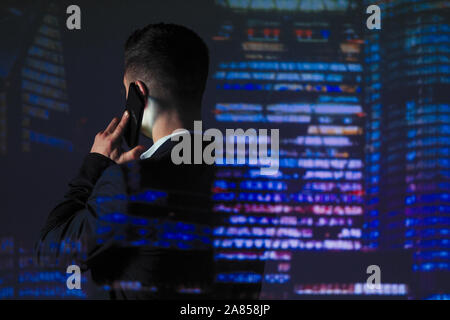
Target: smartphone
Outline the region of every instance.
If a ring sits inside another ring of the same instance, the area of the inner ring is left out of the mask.
[[[124,131],[124,138],[127,144],[131,149],[138,145],[142,119],[146,103],[146,99],[141,93],[138,86],[135,83],[131,83],[129,87],[127,99],[126,104],[126,109],[129,113],[130,117],[128,121],[127,125]]]

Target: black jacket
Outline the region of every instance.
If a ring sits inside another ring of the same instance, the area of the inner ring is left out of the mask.
[[[213,165],[174,165],[171,159],[171,151],[176,142],[168,140],[148,159],[133,162],[123,165],[118,165],[108,158],[99,154],[91,153],[87,155],[77,177],[69,183],[69,190],[62,201],[51,211],[36,247],[37,258],[41,265],[65,256],[85,270],[89,269],[96,284],[109,288],[111,298],[170,299],[184,297],[210,297],[213,278],[213,255],[211,239],[213,225],[210,202],[211,181],[214,173]]]

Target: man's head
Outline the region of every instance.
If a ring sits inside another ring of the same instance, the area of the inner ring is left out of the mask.
[[[208,48],[201,38],[191,30],[185,27],[173,24],[158,23],[149,25],[142,29],[136,30],[128,39],[125,45],[125,67],[124,84],[127,90],[130,83],[140,81],[145,85],[146,93],[161,103],[161,111],[176,114],[184,127],[191,127],[193,120],[201,118],[201,102],[208,74],[209,60]]]

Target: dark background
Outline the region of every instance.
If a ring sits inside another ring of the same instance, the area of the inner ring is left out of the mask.
[[[416,116],[425,123],[424,128],[433,128],[438,123],[446,125],[430,136],[443,138],[438,144],[448,151],[448,48],[449,40],[448,23],[442,18],[449,10],[443,1],[420,1],[424,6],[418,11],[412,10],[413,4],[399,1],[377,1],[383,8],[382,32],[365,30],[365,7],[371,3],[360,3],[355,10],[345,14],[276,12],[255,13],[248,11],[235,14],[208,0],[120,1],[76,1],[81,10],[81,30],[67,30],[65,8],[74,2],[57,0],[61,40],[67,90],[68,113],[49,111],[50,121],[31,119],[31,127],[72,142],[72,152],[41,144],[31,144],[31,151],[23,152],[23,134],[24,120],[21,103],[21,69],[28,48],[40,23],[39,15],[43,13],[49,1],[17,1],[3,0],[0,7],[0,93],[6,97],[6,117],[0,112],[0,128],[7,128],[6,149],[0,156],[0,271],[0,297],[10,297],[8,289],[14,287],[17,298],[17,278],[21,275],[17,262],[21,256],[28,258],[48,213],[65,192],[67,183],[76,173],[84,156],[89,152],[96,133],[104,129],[113,117],[121,115],[125,101],[123,82],[123,45],[131,32],[150,23],[170,22],[187,26],[199,34],[210,48],[210,75],[203,105],[204,126],[277,127],[281,124],[241,123],[215,123],[212,111],[216,102],[231,101],[288,102],[297,100],[297,92],[281,97],[281,93],[225,91],[216,90],[217,81],[213,77],[220,61],[243,59],[241,49],[212,40],[224,22],[230,21],[240,27],[247,19],[278,20],[287,30],[295,19],[311,23],[319,18],[330,23],[333,36],[328,45],[289,43],[293,47],[283,59],[292,61],[321,61],[322,53],[333,61],[345,61],[338,48],[347,24],[355,26],[356,37],[365,43],[356,62],[362,64],[364,69],[360,97],[365,110],[361,120],[364,132],[355,151],[366,164],[364,214],[358,224],[363,231],[361,252],[300,252],[291,260],[292,282],[287,287],[291,292],[297,283],[349,283],[364,282],[366,265],[373,263],[383,265],[387,282],[406,283],[411,287],[410,298],[448,298],[448,238],[448,155],[433,155],[430,159],[442,159],[441,165],[429,170],[416,165],[414,173],[420,176],[433,171],[434,176],[427,182],[430,190],[426,195],[440,195],[437,200],[410,203],[409,197],[416,195],[419,200],[422,191],[407,190],[408,161],[402,149],[394,162],[389,162],[393,147],[410,143],[406,136],[412,111],[405,106],[413,100],[417,106],[438,103],[443,106],[443,111],[433,113],[441,120],[427,123],[428,119],[418,111]],[[403,57],[411,51],[405,38],[420,41],[421,33],[412,36],[404,31],[420,18],[425,26],[431,20],[437,27],[428,44],[435,42],[443,46],[424,48],[423,59],[439,55],[441,70],[436,72],[443,83],[432,83],[433,75],[406,75],[408,71],[423,70],[419,62],[409,62]],[[381,116],[381,159],[372,163],[373,150],[369,134],[376,131],[376,99],[380,99],[384,109]],[[281,139],[305,134],[306,124],[283,124]],[[419,222],[412,237],[408,237],[405,222],[408,217],[418,217]],[[268,287],[266,297],[286,297],[285,287]],[[380,185],[373,186],[368,179],[376,175],[369,169],[381,163]],[[382,82],[381,98],[369,99],[377,82]],[[278,266],[266,263],[265,272],[276,272]],[[441,222],[426,224],[424,218],[439,217]],[[435,3],[443,3],[429,12],[422,8]],[[429,251],[430,265],[420,255]],[[372,74],[382,75],[380,80],[370,82]],[[150,146],[152,142],[142,138],[141,142]],[[243,31],[238,40],[246,41]],[[409,85],[409,81],[415,81],[421,85]],[[372,197],[380,201],[374,207]],[[368,190],[378,190],[369,197]],[[430,86],[421,87],[429,79]],[[419,143],[420,149],[430,147]],[[439,211],[429,211],[436,206]],[[328,266],[336,266],[331,272]],[[14,261],[12,268],[8,261]]]

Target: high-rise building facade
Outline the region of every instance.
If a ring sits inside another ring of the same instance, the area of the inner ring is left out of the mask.
[[[69,160],[74,147],[70,139],[70,122],[62,42],[64,12],[56,1],[24,1],[17,3],[2,3],[0,24],[2,36],[2,42],[0,72],[0,173],[3,185],[0,224],[0,298],[59,298],[77,295],[77,293],[68,291],[65,284],[66,276],[64,272],[54,266],[47,268],[38,267],[33,260],[33,244],[36,238],[29,236],[38,233],[41,223],[39,217],[49,209],[46,202],[36,193],[36,188],[45,188],[50,196],[59,187],[52,183],[55,178],[52,169]],[[45,180],[35,181],[36,171],[45,175]],[[80,298],[86,294],[82,292]]]
[[[253,128],[280,129],[280,157],[278,175],[262,176],[257,166],[221,166],[218,171],[214,187],[215,214],[219,221],[214,234],[218,271],[216,280],[225,293],[227,285],[235,290],[235,296],[245,295],[252,285],[261,298],[296,298],[307,295],[364,294],[359,284],[344,275],[326,280],[318,269],[305,278],[302,268],[316,262],[324,268],[332,263],[332,252],[358,252],[362,250],[363,204],[364,112],[361,99],[362,89],[362,42],[360,12],[356,1],[216,1],[217,5],[223,9],[221,25],[214,39],[217,54],[213,57],[214,101],[207,108],[212,108],[215,125],[224,128]],[[304,261],[303,252],[322,253],[325,259]],[[406,294],[405,287],[396,287],[394,294]]]
[[[367,246],[382,250],[403,249],[412,251],[413,257],[412,269],[416,274],[418,298],[425,298],[432,293],[448,293],[448,281],[442,281],[450,268],[449,257],[449,230],[450,128],[450,108],[449,103],[450,77],[449,23],[448,16],[450,9],[447,1],[400,1],[366,1],[366,5],[377,4],[381,8],[382,18],[381,30],[367,30],[365,52],[365,102],[368,112],[368,119],[366,127],[366,139],[367,145],[365,174],[366,188],[366,218]]]
[[[35,4],[24,4],[4,9],[9,14],[3,22],[5,30],[8,25],[21,25],[18,29],[21,37],[21,44],[15,43],[14,36],[5,36],[5,61],[10,61],[7,69],[3,70],[2,97],[0,104],[2,114],[8,114],[8,121],[3,123],[0,129],[3,133],[1,148],[3,154],[10,154],[17,157],[19,152],[44,151],[52,150],[38,147],[44,145],[51,148],[69,151],[73,150],[72,142],[68,138],[69,134],[64,129],[69,120],[69,112],[62,44],[63,12],[54,1],[41,1],[39,6]],[[8,46],[9,41],[15,50]]]

